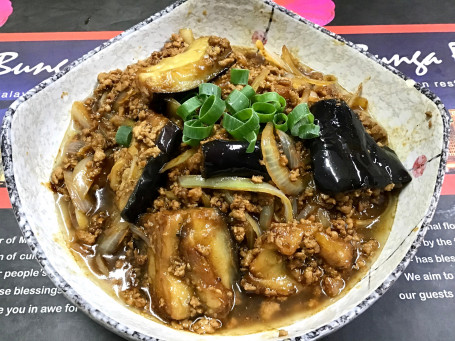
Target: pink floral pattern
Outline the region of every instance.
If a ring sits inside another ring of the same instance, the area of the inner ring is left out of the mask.
[[[335,3],[331,0],[273,0],[278,4],[292,11],[317,24],[321,26],[327,25],[329,23],[334,19],[335,15]]]
[[[427,161],[427,157],[424,155],[420,155],[415,161],[412,169],[412,173],[415,178],[422,176],[425,170]]]
[[[4,25],[7,20],[12,13],[13,11],[12,5],[10,1],[11,0],[0,0],[0,27]]]
[[[252,36],[252,43],[255,44],[257,40],[261,40],[265,45],[267,42],[266,35],[264,31],[254,31],[253,35]]]

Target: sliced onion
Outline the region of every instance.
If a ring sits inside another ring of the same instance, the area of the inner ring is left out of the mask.
[[[128,89],[130,90],[125,90],[119,93],[117,97],[112,106],[114,110],[116,110],[118,111],[120,107],[124,107],[123,106],[134,94],[134,90],[132,89]]]
[[[136,235],[142,239],[147,245],[149,248],[151,245],[149,237],[146,234],[144,230],[132,224],[129,224],[129,227],[132,233]]]
[[[353,220],[355,228],[367,228],[372,224],[378,221],[378,218],[374,218],[376,219],[355,219]]]
[[[138,156],[134,155],[131,163],[129,172],[127,180],[130,181],[136,182],[138,180],[142,173],[142,169],[139,164],[138,160],[139,160]]]
[[[259,183],[257,184],[253,182],[249,178],[233,177],[217,177],[206,179],[199,175],[188,175],[186,176],[180,176],[178,179],[180,186],[187,188],[193,188],[198,187],[216,189],[223,189],[235,191],[244,191],[266,193],[276,196],[280,198],[284,206],[286,222],[292,222],[293,218],[292,211],[292,204],[286,195],[281,191],[268,183]]]
[[[84,142],[80,140],[73,140],[65,146],[65,154],[74,154],[78,152],[79,152],[79,150],[85,146],[85,142]]]
[[[259,237],[262,233],[262,232],[258,224],[254,218],[247,212],[245,212],[245,217],[247,221],[250,228],[248,228],[245,235],[247,240],[247,243],[249,248],[253,248],[254,247],[254,243],[257,237]],[[234,201],[234,197],[231,192],[228,191],[224,191],[224,195],[226,199],[226,200],[230,205]]]
[[[282,53],[281,57],[284,63],[286,63],[292,71],[293,75],[299,75],[307,76],[304,72],[309,73],[313,71],[310,67],[307,66],[295,61],[295,58],[289,50],[284,44],[282,48]],[[304,71],[303,73],[299,67],[300,66],[304,68]]]
[[[80,195],[82,194],[75,188],[78,188],[74,185],[73,178],[73,174],[69,171],[65,171],[64,174],[64,178],[65,184],[69,194],[74,206],[80,210],[85,213],[89,212],[93,206],[93,204],[87,197],[87,196]]]
[[[203,191],[202,192],[201,199],[204,206],[205,207],[209,207],[207,208],[211,207],[210,196],[208,195]]]
[[[354,219],[354,226],[357,228],[369,228],[374,227],[376,223],[381,221],[383,219],[387,219],[390,217],[394,217],[395,212],[398,198],[394,196],[388,192],[386,193],[387,199],[387,204],[384,209],[379,215],[375,217],[371,217],[363,219]]]
[[[75,101],[72,106],[71,111],[71,116],[72,118],[82,129],[91,128],[92,124],[92,120],[91,120],[89,112],[85,105],[81,102]]]
[[[69,234],[72,229],[72,221],[70,212],[70,208],[69,206],[70,202],[64,199],[63,196],[59,196],[57,200],[56,201],[56,206],[59,217],[63,226],[67,232]]]
[[[298,205],[297,198],[295,197],[293,197],[292,202],[291,200],[293,211],[293,215],[296,216],[297,216]]]
[[[333,80],[319,80],[310,78],[302,75],[303,76],[297,76],[291,79],[292,84],[294,88],[298,88],[300,86],[310,84],[324,86],[330,85],[336,82]]]
[[[177,110],[180,106],[181,105],[178,101],[171,97],[170,97],[163,99],[166,103],[166,113],[167,115],[173,122],[181,125],[182,121],[181,117],[177,114]]]
[[[300,103],[308,103],[309,96],[311,92],[311,88],[310,87],[306,87],[303,91],[302,95],[300,99]]]
[[[72,203],[69,203],[69,214],[71,221],[71,225],[75,231],[76,230],[79,229],[79,228],[75,213],[76,208],[75,207]]]
[[[114,201],[115,194],[110,187],[107,186],[96,190],[95,195],[96,201],[96,205],[95,212],[98,212],[102,210],[108,211],[112,206]]]
[[[355,96],[348,102],[350,102],[349,106],[352,108],[356,109],[367,110],[368,106],[368,101],[366,98],[359,96]]]
[[[320,223],[326,228],[331,227],[332,225],[330,221],[330,216],[328,211],[322,208],[319,208],[317,212],[317,216]]]
[[[89,219],[85,213],[80,210],[76,208],[75,209],[75,216],[78,226],[78,228],[83,230],[87,230],[89,225]]]
[[[256,92],[260,85],[263,81],[264,81],[270,72],[271,71],[267,68],[264,68],[253,81],[251,85],[251,86]]]
[[[273,65],[283,69],[290,73],[293,73],[292,69],[277,55],[274,53],[266,50],[261,40],[257,40],[256,42],[256,46],[261,54],[262,54],[267,61]]]
[[[107,277],[109,276],[109,270],[106,265],[100,254],[97,254],[95,257],[95,262],[101,274]]]
[[[188,28],[184,28],[179,30],[179,34],[183,39],[185,43],[190,44],[194,41],[194,38],[192,30]]]
[[[107,96],[109,92],[110,91],[105,91],[102,95],[97,103],[98,107],[98,109],[103,107],[106,101]]]
[[[301,85],[305,85],[305,83],[316,85],[328,85],[333,84],[336,80],[319,80],[313,79],[304,74],[298,67],[294,61],[294,58],[286,46],[282,46],[282,53],[281,58],[282,60],[296,77],[292,80],[294,88]],[[307,71],[311,71],[310,69]]]
[[[127,234],[129,230],[129,223],[121,219],[120,215],[117,215],[114,219],[112,223],[109,228],[103,231],[98,240],[97,252],[102,255],[110,255],[115,252],[118,247],[121,243]]]
[[[288,168],[280,164],[280,156],[273,132],[273,122],[268,122],[262,133],[261,144],[263,159],[268,173],[273,181],[280,190],[289,195],[298,195],[305,189],[305,185],[300,177],[295,181],[290,181]]]
[[[308,98],[308,102],[315,102],[319,101],[319,97],[317,93],[315,91],[311,91],[309,96]]]
[[[299,76],[303,75],[303,74],[294,62],[293,58],[290,52],[284,44],[282,48],[282,53],[281,58],[283,61],[289,68],[294,75]]]
[[[196,148],[191,148],[193,149],[189,149],[170,161],[164,165],[164,167],[160,170],[160,174],[183,163],[186,161],[195,154],[197,150]]]
[[[261,214],[260,212],[259,224],[262,230],[265,231],[269,229],[271,225],[273,219],[274,211],[274,201],[271,201],[271,204],[262,207]]]
[[[88,163],[92,161],[93,157],[89,156],[78,162],[73,171],[73,183],[76,190],[80,193],[81,197],[85,197],[87,194],[90,188],[93,183],[93,179],[89,178],[88,172],[89,174]]]
[[[296,219],[298,220],[302,219],[306,219],[319,207],[313,204],[307,204],[300,212],[297,217]]]
[[[126,167],[127,161],[125,158],[119,158],[115,163],[111,169],[111,170],[108,176],[110,186],[114,191],[118,190],[121,184],[122,180],[122,174],[120,174],[120,171],[124,169]]]
[[[289,162],[289,165],[291,169],[295,169],[295,168],[299,167],[300,163],[299,156],[296,150],[294,140],[287,134],[281,130],[277,129],[277,133],[281,143],[284,152]]]

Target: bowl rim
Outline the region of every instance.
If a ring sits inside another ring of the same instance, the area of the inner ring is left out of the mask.
[[[171,12],[176,8],[185,3],[193,0],[179,0],[102,44],[71,63],[58,73],[42,82],[27,92],[13,103],[6,112],[3,119],[1,135],[1,148],[4,173],[12,208],[21,231],[33,254],[54,284],[58,287],[67,298],[93,320],[115,333],[123,337],[135,340],[160,340],[154,337],[138,332],[127,326],[122,324],[98,310],[91,307],[90,303],[81,297],[63,278],[54,268],[47,258],[37,240],[23,210],[20,197],[16,186],[13,168],[11,135],[12,119],[20,105],[42,90],[62,77],[72,69],[100,51],[159,18]],[[361,49],[353,43],[330,31],[269,0],[258,0],[271,8],[269,26],[272,21],[274,11],[278,10],[293,19],[301,22],[345,44],[361,53],[404,80],[409,80],[415,89],[435,103],[441,115],[443,126],[443,137],[441,153],[432,158],[435,159],[440,158],[436,182],[431,200],[415,239],[405,256],[394,270],[374,292],[346,313],[318,328],[303,335],[291,338],[294,340],[314,340],[332,333],[354,319],[362,313],[380,297],[384,294],[405,270],[421,243],[433,216],[439,199],[447,162],[450,131],[450,116],[439,97],[429,90],[405,75],[390,65],[386,64],[370,53]]]

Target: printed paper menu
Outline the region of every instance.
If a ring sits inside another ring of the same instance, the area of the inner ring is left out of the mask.
[[[371,335],[381,336],[375,339],[399,339],[400,334],[409,339],[418,323],[420,332],[415,334],[414,340],[423,340],[428,338],[447,339],[451,338],[450,329],[455,311],[454,297],[455,293],[455,140],[452,136],[447,173],[440,202],[423,244],[405,272],[384,297],[360,317],[327,339],[371,339]],[[89,319],[64,297],[41,270],[20,233],[9,203],[2,173],[0,188],[0,306],[0,339],[12,339],[21,334],[23,340],[63,339],[67,333],[77,330],[81,340],[96,337],[101,340],[113,340],[115,336]],[[408,33],[404,34],[370,34],[346,35],[347,39],[353,41],[438,94],[455,118],[455,33]],[[62,69],[73,60],[102,42],[95,40],[83,41],[64,41],[0,42],[0,114],[2,118],[9,105],[31,87]],[[432,323],[435,315],[438,323]],[[452,134],[455,130],[452,122]]]

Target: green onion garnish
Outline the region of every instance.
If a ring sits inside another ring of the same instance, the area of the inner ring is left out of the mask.
[[[182,139],[182,143],[183,143],[192,147],[195,147],[199,145],[200,141],[199,139],[191,139],[184,135],[183,135]]]
[[[233,68],[230,72],[230,82],[235,85],[246,85],[248,84],[249,70],[241,69],[237,69]]]
[[[203,83],[199,85],[199,94],[192,93],[190,98],[177,108],[177,113],[184,121],[183,135],[182,142],[191,146],[196,146],[204,139],[210,136],[214,125],[222,117],[222,125],[236,140],[244,140],[250,142],[246,152],[253,153],[260,127],[260,123],[272,122],[277,129],[284,131],[290,130],[292,135],[305,139],[313,138],[319,136],[319,126],[314,124],[314,117],[309,110],[307,104],[299,104],[289,115],[283,114],[287,104],[285,98],[275,92],[268,92],[258,95],[248,83],[249,70],[241,69],[231,69],[231,83],[246,85],[240,90],[234,89],[224,102],[221,98],[221,88],[211,83]],[[121,126],[118,131],[116,137],[117,143],[128,146],[131,140],[131,127]],[[130,128],[128,140],[123,141],[118,137],[121,133],[122,128]]]
[[[259,122],[259,118],[256,112],[251,108],[247,108],[240,111],[233,115],[225,113],[222,124],[225,129],[235,138],[239,140],[245,140],[250,143],[247,149],[247,153],[253,152],[256,143],[257,137],[258,132],[260,127]]]
[[[250,101],[252,98],[256,93],[255,91],[250,85],[246,85],[240,92],[246,96]]]
[[[250,103],[250,101],[247,96],[238,90],[234,89],[229,95],[227,99],[226,100],[226,106],[228,110],[231,114],[234,114],[239,111],[249,107]]]
[[[288,130],[288,126],[287,122],[288,120],[288,116],[283,113],[279,113],[275,115],[273,119],[273,123],[276,129],[278,129],[284,132],[285,132]]]
[[[125,147],[129,147],[132,137],[132,127],[130,126],[123,125],[118,128],[115,138],[116,139],[116,143]]]
[[[186,136],[191,139],[202,139],[208,136],[209,136],[210,132],[211,132],[212,126],[205,126],[201,121],[197,119],[187,121],[184,123],[183,134]]]
[[[209,96],[214,95],[218,97],[221,97],[221,88],[214,84],[210,83],[203,83],[199,85],[199,95],[204,95]]]
[[[310,139],[319,136],[320,128],[319,126],[314,124],[314,116],[310,111],[306,103],[301,103],[294,108],[288,116],[288,126],[292,135],[297,136],[302,139]]]
[[[260,123],[266,123],[272,121],[276,113],[276,109],[274,105],[269,103],[261,102],[255,102],[257,103],[253,103],[252,108],[257,114],[259,118]]]
[[[226,105],[224,101],[220,97],[215,95],[212,95],[206,99],[201,108],[199,114],[199,118],[201,122],[208,125],[212,125],[219,120],[223,113],[225,109]]]
[[[258,102],[262,102],[274,104],[277,109],[277,111],[281,112],[285,110],[286,105],[286,101],[282,96],[275,92],[266,92],[268,93],[258,94],[260,95],[255,95],[252,100],[253,103]]]
[[[202,101],[196,96],[194,96],[186,101],[181,105],[179,106],[177,110],[177,114],[185,121],[191,118],[195,114],[197,109],[202,105]]]

